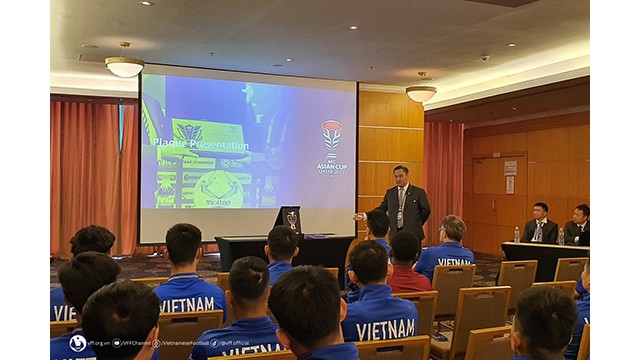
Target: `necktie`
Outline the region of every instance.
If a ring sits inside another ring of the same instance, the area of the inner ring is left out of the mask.
[[[542,222],[538,222],[537,225],[537,227],[534,234],[533,241],[537,242],[541,242],[542,240]]]
[[[577,225],[579,230],[579,232],[583,233],[582,232],[584,231],[582,225]]]
[[[403,215],[404,195],[404,190],[403,188],[399,188],[398,199],[399,197],[399,208],[397,220],[397,228],[399,229],[403,227]]]

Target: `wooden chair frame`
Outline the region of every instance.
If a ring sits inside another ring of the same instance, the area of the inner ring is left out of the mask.
[[[565,281],[572,280],[577,281],[580,277],[586,263],[590,259],[587,257],[576,257],[574,258],[559,258],[557,262],[556,269],[554,277],[554,281]]]
[[[512,355],[510,335],[512,326],[503,326],[497,327],[471,330],[469,336],[467,347],[465,354],[465,360],[482,360],[505,359],[510,359]]]
[[[403,293],[394,293],[393,296],[400,298],[411,300],[416,306],[418,310],[418,323],[416,331],[416,335],[426,335],[431,336],[432,334],[435,317],[435,310],[437,306],[437,299],[438,293],[435,289],[430,291]]]

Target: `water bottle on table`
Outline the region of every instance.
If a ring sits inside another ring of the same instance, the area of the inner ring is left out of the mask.
[[[558,241],[559,245],[565,245],[564,231],[563,228],[560,228],[558,234]]]
[[[520,241],[520,231],[518,226],[516,226],[514,232],[514,241],[515,243],[519,243]]]

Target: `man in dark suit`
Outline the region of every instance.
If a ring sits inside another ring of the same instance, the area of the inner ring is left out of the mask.
[[[533,211],[534,218],[526,223],[524,230],[524,235],[521,242],[530,242],[550,244],[555,244],[558,236],[558,225],[547,218],[548,208],[548,204],[539,201],[538,203],[534,204]]]
[[[424,233],[422,227],[430,215],[431,211],[425,190],[412,184],[409,184],[409,171],[407,167],[401,165],[394,167],[394,174],[396,186],[388,189],[381,204],[376,208],[384,212],[388,212],[391,223],[389,237],[393,238],[397,231],[402,230],[406,230],[415,234],[421,242],[424,237]],[[358,213],[354,215],[353,219],[357,221],[367,220],[367,213]]]
[[[580,238],[589,238],[583,233],[590,232],[590,220],[589,222],[590,208],[586,204],[582,204],[577,206],[573,213],[572,220],[565,224],[565,245],[582,245],[578,243],[580,242]],[[588,244],[585,246],[589,246]]]

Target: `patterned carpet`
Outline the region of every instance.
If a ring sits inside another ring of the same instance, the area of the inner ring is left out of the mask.
[[[170,267],[167,261],[161,256],[138,256],[132,257],[115,258],[123,270],[118,278],[123,279],[153,277],[165,277],[170,275]],[[502,258],[496,256],[477,253],[475,256],[477,268],[474,282],[474,286],[494,286],[496,278]],[[216,283],[217,279],[217,275],[220,269],[220,260],[219,256],[216,252],[215,254],[206,254],[202,259],[198,266],[197,271],[200,276],[211,283]],[[60,287],[57,276],[57,272],[61,265],[68,260],[53,259],[50,263],[50,288]]]

